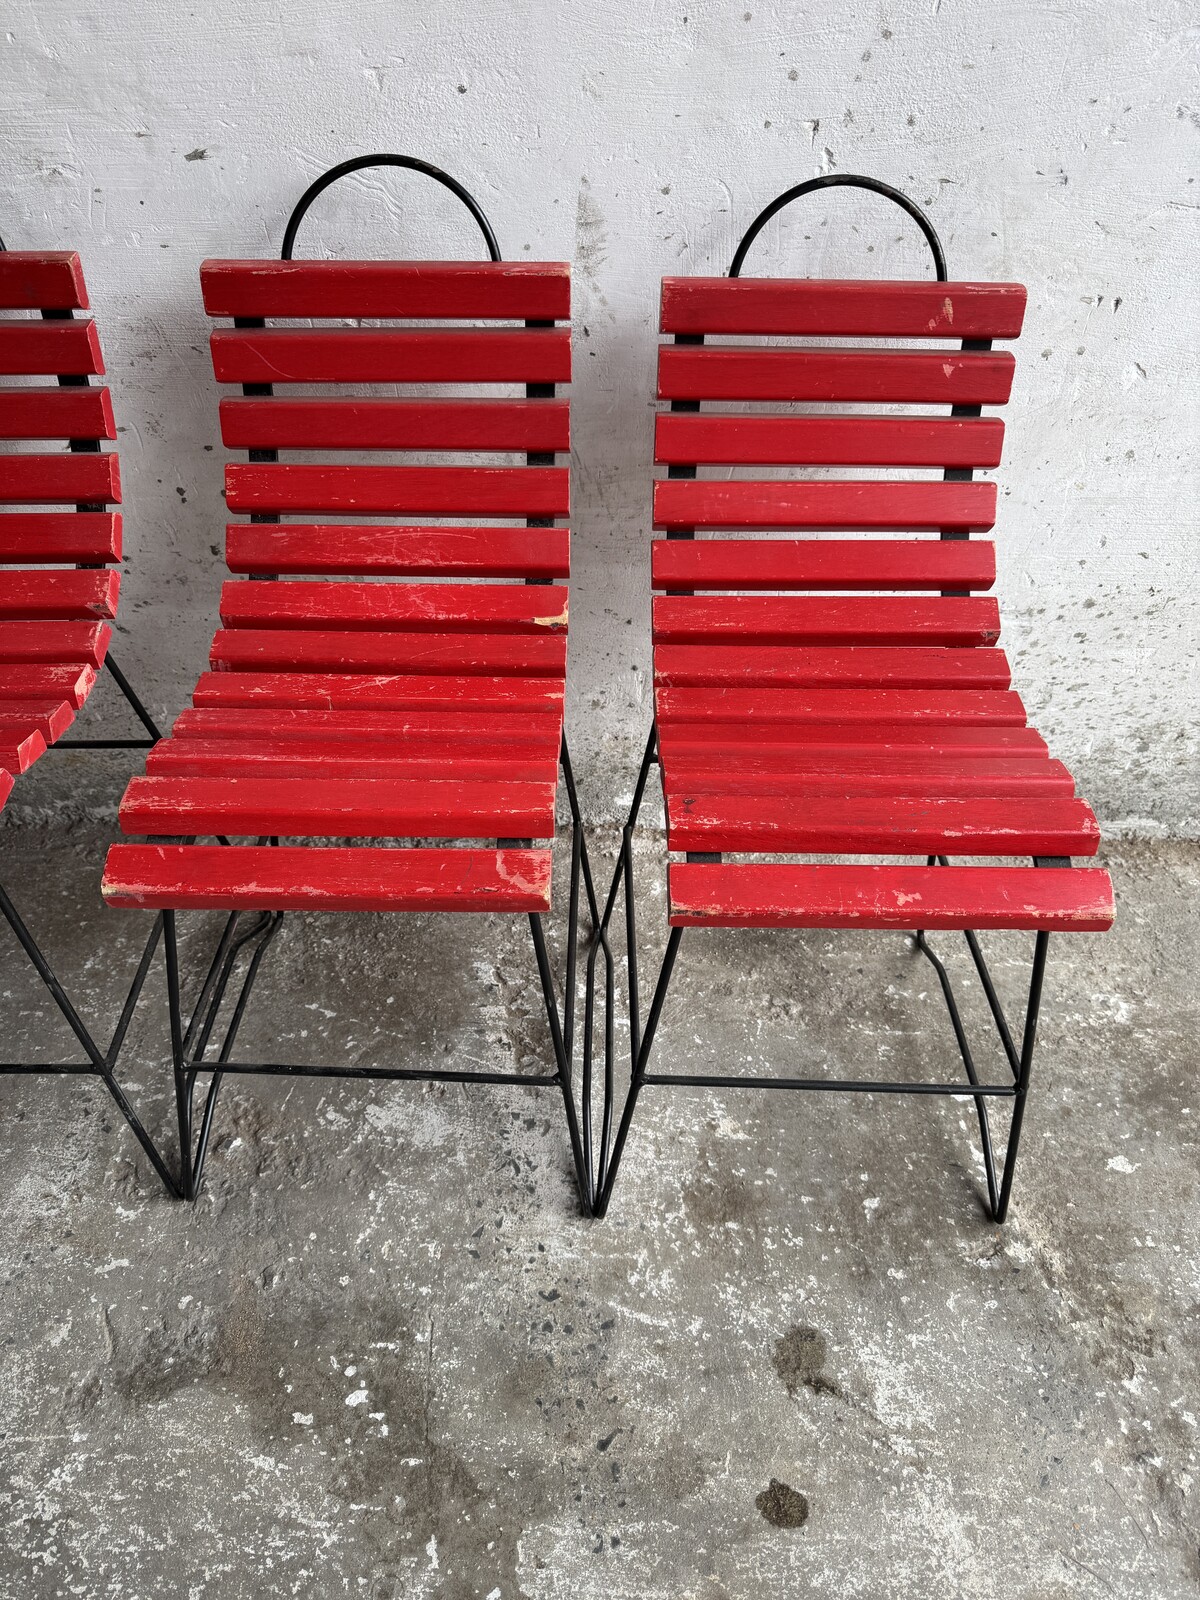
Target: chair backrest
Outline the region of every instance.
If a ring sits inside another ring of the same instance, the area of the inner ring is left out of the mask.
[[[730,570],[682,544],[696,531],[933,533],[954,542],[993,526],[996,484],[973,480],[974,469],[999,465],[1004,423],[979,412],[1009,399],[1015,361],[990,344],[1020,334],[1026,297],[1021,285],[949,282],[667,277],[662,286],[661,330],[674,339],[660,348],[658,393],[672,408],[656,419],[655,460],[668,466],[668,478],[654,485],[654,525],[670,536],[655,551],[655,585],[667,589],[751,587],[751,581],[717,581]],[[805,581],[771,581],[771,562],[763,562],[761,587],[933,589],[952,594],[989,586],[995,571],[991,546],[950,549],[930,540],[899,558],[891,540],[832,541],[823,555],[816,542],[804,563],[776,563],[777,580],[792,570]],[[942,469],[941,480],[925,476],[736,479],[733,470],[760,467]],[[746,403],[736,412],[701,412],[704,402]],[[804,341],[871,340],[848,348]],[[701,467],[722,469],[719,481],[696,477]],[[912,414],[891,414],[897,406],[921,408]]]
[[[204,305],[211,316],[233,318],[234,327],[214,330],[210,343],[217,381],[242,385],[243,395],[220,403],[224,444],[250,451],[250,463],[229,465],[226,476],[228,508],[252,518],[227,530],[229,569],[245,574],[500,578],[544,582],[568,575],[569,532],[552,524],[569,513],[569,470],[553,461],[570,447],[568,403],[553,394],[571,376],[569,265],[561,263],[213,260],[201,266]],[[369,460],[371,452],[421,453],[422,464],[381,465]],[[312,320],[313,326],[265,326],[268,321]],[[280,452],[304,452],[307,461],[280,462]],[[344,520],[279,522],[281,517],[315,517]],[[524,519],[522,528],[499,525],[501,519]],[[347,462],[352,452],[369,456],[367,462]],[[401,399],[379,387],[399,386]]]
[[[121,559],[121,518],[111,509],[121,498],[117,455],[101,446],[117,437],[108,387],[91,382],[105,372],[93,319],[76,315],[89,305],[78,254],[71,252],[42,253],[5,251],[0,253],[0,410],[0,440],[22,446],[0,456],[0,563],[7,567],[54,565],[77,570],[5,573],[0,614],[7,619],[95,619],[115,616],[120,574],[107,569]],[[49,453],[43,441],[61,446]]]

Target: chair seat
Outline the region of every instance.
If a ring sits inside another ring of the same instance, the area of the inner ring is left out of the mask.
[[[404,850],[372,847],[299,847],[118,844],[109,851],[102,886],[103,897],[110,906],[154,909],[380,911],[545,912],[550,906],[551,854],[550,849],[435,849]]]

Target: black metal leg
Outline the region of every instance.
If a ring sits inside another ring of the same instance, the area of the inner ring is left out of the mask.
[[[1042,931],[1036,935],[1032,974],[1023,1032],[1019,1074],[999,1201],[995,1211],[995,1220],[999,1225],[1005,1221],[1009,1207],[1034,1053],[1049,939],[1049,933]]]
[[[174,1195],[178,1192],[172,1174],[115,1078],[114,1069],[148,973],[161,930],[157,919],[146,945],[107,1052],[103,1052],[82,1019],[5,889],[0,885],[0,909],[42,983],[88,1058],[87,1063],[0,1063],[0,1071],[38,1075],[94,1075],[100,1079],[167,1190]]]

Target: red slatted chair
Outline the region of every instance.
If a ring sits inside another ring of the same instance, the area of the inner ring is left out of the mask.
[[[310,187],[289,222],[281,261],[206,261],[200,273],[206,311],[234,323],[211,334],[215,378],[242,391],[220,403],[224,443],[249,450],[249,464],[227,467],[227,507],[250,520],[229,525],[220,627],[192,702],[126,792],[119,817],[125,832],[185,841],[115,845],[108,858],[103,891],[108,904],[163,909],[185,1194],[200,1182],[221,1073],[235,1071],[558,1086],[562,1092],[583,1204],[591,1204],[571,1089],[571,1004],[559,1019],[541,921],[550,904],[557,770],[562,763],[574,829],[566,994],[573,995],[580,865],[594,906],[563,729],[569,556],[567,467],[554,459],[569,449],[569,404],[554,393],[571,376],[570,269],[562,263],[503,264],[487,221],[470,195],[443,172],[405,157],[379,156],[344,162]],[[231,1044],[262,953],[284,911],[508,911],[528,914],[557,1065],[550,1074],[234,1063]],[[489,262],[291,261],[296,228],[315,197],[344,174],[379,164],[412,168],[441,182],[467,205],[488,244]],[[231,914],[188,1028],[182,1024],[175,940],[176,911],[216,908]],[[243,945],[253,956],[217,1065],[204,1058],[234,956]],[[364,465],[349,454],[436,451],[448,464]],[[201,1072],[213,1073],[194,1152],[192,1091]],[[319,465],[279,461],[281,451],[329,457]],[[204,833],[248,840],[224,847],[194,842]],[[485,386],[486,398],[461,398],[446,388]],[[405,387],[408,399],[381,397],[379,385]],[[411,840],[412,849],[363,841]]]
[[[101,448],[116,435],[109,389],[90,382],[105,372],[95,323],[76,314],[89,308],[78,253],[9,252],[0,244],[0,435],[8,450],[0,458],[0,788],[1,808],[18,777],[51,748],[146,748],[159,736],[153,721],[115,663],[109,648],[118,599],[121,544],[120,491],[118,456]],[[97,1044],[7,893],[0,887],[0,910],[87,1056],[86,1063],[0,1062],[3,1073],[96,1075],[103,1082],[169,1189],[171,1176],[112,1074],[157,941],[155,929],[108,1050]],[[145,739],[62,739],[106,667],[147,730]]]
[[[993,526],[997,488],[973,472],[999,465],[1003,423],[980,412],[1008,401],[1014,360],[991,345],[1020,334],[1026,292],[1019,285],[950,283],[932,225],[907,197],[875,181],[839,176],[798,185],[761,213],[741,243],[728,279],[664,279],[658,393],[671,407],[657,418],[655,456],[668,472],[654,487],[653,616],[656,715],[604,921],[622,883],[632,917],[632,832],[651,763],[660,763],[668,836],[670,936],[646,1023],[641,1028],[631,935],[632,1082],[611,1158],[603,1138],[596,1215],[606,1211],[633,1112],[644,1085],[705,1085],[970,1095],[978,1108],[992,1218],[1001,1223],[1009,1206],[1050,932],[1106,930],[1114,915],[1107,874],[1070,864],[1097,851],[1098,827],[1067,771],[1027,722],[999,641],[993,545],[969,537]],[[648,1072],[649,1052],[685,927],[918,928],[917,945],[935,966],[966,1068],[967,1082],[896,1083]],[[763,224],[790,200],[818,188],[847,183],[885,193],[917,220],[935,254],[936,283],[740,279],[742,260]],[[1003,1085],[980,1080],[946,970],[925,937],[929,930],[964,930],[1012,1075]],[[1007,1024],[976,936],[985,928],[1035,932],[1029,1005],[1019,1043]],[[1002,1173],[998,1180],[985,1102],[1008,1098],[1014,1112]],[[813,469],[941,469],[942,476],[812,478]],[[923,856],[922,865],[867,864],[858,857]],[[844,349],[808,340],[872,340]],[[1033,865],[996,865],[1000,857],[1033,857]],[[737,858],[764,854],[792,859],[751,863]],[[850,860],[819,865],[806,858],[830,854]]]

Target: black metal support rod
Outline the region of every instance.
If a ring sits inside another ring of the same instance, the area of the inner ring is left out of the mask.
[[[747,1076],[710,1074],[644,1073],[641,1079],[643,1085],[654,1086],[675,1085],[679,1086],[736,1089],[769,1089],[896,1094],[939,1095],[957,1098],[976,1098],[1015,1099],[1018,1092],[1015,1086],[954,1082],[907,1082],[891,1080],[878,1080]]]
[[[493,1084],[523,1087],[555,1087],[562,1082],[561,1074],[529,1074],[444,1069],[403,1068],[374,1065],[353,1065],[285,1062],[193,1061],[187,1063],[199,1074],[290,1077],[322,1077],[351,1080],[371,1080]]]
[[[1036,936],[1030,987],[1022,1038],[1022,1047],[1013,1114],[1006,1153],[999,1201],[994,1219],[999,1225],[1005,1221],[1009,1206],[1032,1067],[1050,933],[1040,930]]]
[[[682,927],[672,927],[643,1033],[628,1093],[607,1169],[600,1177],[598,1198],[593,1212],[598,1219],[605,1216],[639,1094],[645,1079],[645,1064],[648,1059],[676,960],[683,932]]]
[[[970,1082],[977,1086],[979,1082],[972,1054],[947,970],[929,945],[923,930],[916,933],[917,947],[933,966],[938,977],[961,1057]],[[984,1160],[990,1210],[994,1214],[997,1202],[997,1186],[994,1153],[986,1105],[982,1098],[976,1098],[976,1105]]]
[[[591,1175],[584,1164],[582,1143],[575,1105],[569,1059],[566,1055],[555,996],[553,980],[540,913],[532,912],[528,916],[554,1053],[559,1069],[556,1079],[561,1085],[568,1130],[581,1204],[586,1216],[591,1214],[593,1203]]]
[[[183,1199],[190,1201],[195,1197],[191,1157],[191,1086],[188,1079],[181,1006],[175,912],[167,909],[164,913],[164,945],[173,1072],[175,1086],[180,1160],[180,1192]]]

